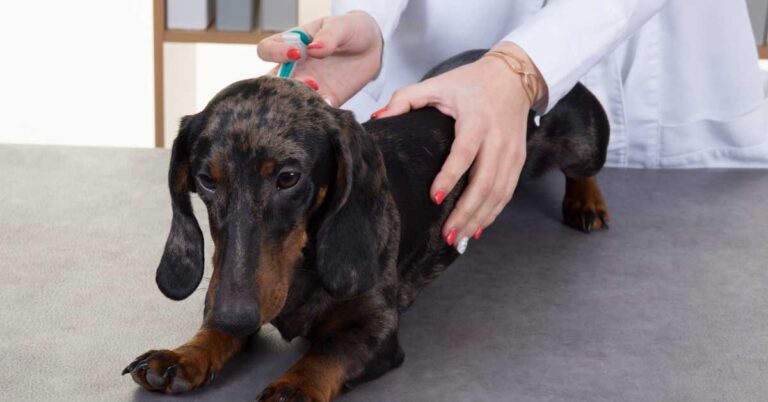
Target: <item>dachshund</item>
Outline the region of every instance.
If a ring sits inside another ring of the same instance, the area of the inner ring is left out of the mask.
[[[331,107],[303,83],[274,77],[262,77],[234,83],[217,94],[201,113],[183,118],[172,151],[168,178],[173,212],[171,228],[156,275],[157,286],[168,299],[183,300],[197,289],[204,272],[203,236],[193,212],[189,193],[197,193],[207,208],[211,236],[214,244],[213,271],[207,291],[202,327],[188,342],[172,350],[151,350],[141,355],[122,371],[147,390],[178,394],[209,384],[227,361],[243,349],[248,338],[269,322],[287,339],[303,336],[311,343],[306,354],[255,398],[259,401],[327,402],[362,382],[372,380],[401,365],[405,357],[398,341],[399,318],[425,286],[438,277],[460,254],[445,243],[440,229],[467,183],[466,174],[439,206],[432,202],[427,191],[449,153],[454,134],[454,120],[429,107],[401,115],[358,124],[351,112]],[[534,177],[549,169],[558,167],[567,176],[563,209],[564,223],[584,231],[605,228],[610,216],[595,179],[606,158],[609,129],[607,117],[598,100],[579,83],[549,113],[537,119],[528,114],[527,157],[522,176]],[[425,79],[481,57],[485,51],[477,50],[455,56],[430,71]]]

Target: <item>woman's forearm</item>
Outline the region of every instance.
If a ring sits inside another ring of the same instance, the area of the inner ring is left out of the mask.
[[[539,70],[548,88],[548,101],[538,110],[543,113],[552,108],[556,102],[566,94],[586,72],[638,30],[664,6],[668,0],[550,0],[543,9],[502,40],[515,43],[522,48]]]

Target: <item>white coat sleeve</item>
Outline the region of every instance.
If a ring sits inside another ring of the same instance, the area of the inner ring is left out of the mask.
[[[548,103],[537,108],[541,114],[548,112],[577,82],[592,67],[634,33],[664,6],[667,0],[550,0],[541,10],[502,40],[514,42],[526,52],[539,69],[548,87]]]
[[[396,28],[399,22],[401,14],[408,4],[408,0],[333,0],[331,10],[333,15],[340,15],[355,10],[360,10],[369,14],[377,23],[381,32],[385,47]],[[382,54],[382,64],[378,76],[365,87],[364,91],[368,93],[372,98],[377,100],[381,95],[385,82],[381,77],[385,75],[381,73],[389,66],[386,59]]]

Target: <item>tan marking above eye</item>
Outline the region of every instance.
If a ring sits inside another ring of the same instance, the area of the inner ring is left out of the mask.
[[[224,172],[219,163],[211,162],[209,164],[210,177],[216,181],[221,181],[224,177]]]
[[[273,174],[275,167],[275,162],[272,160],[267,160],[262,163],[259,170],[260,175],[262,178],[266,178]]]

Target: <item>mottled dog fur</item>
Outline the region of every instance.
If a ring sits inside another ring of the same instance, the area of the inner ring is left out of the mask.
[[[266,323],[272,323],[287,340],[302,335],[312,343],[307,354],[256,398],[263,401],[330,401],[344,389],[376,377],[401,364],[404,357],[397,338],[399,317],[425,286],[437,277],[459,254],[443,240],[440,229],[466,184],[465,176],[439,207],[430,200],[428,189],[450,150],[455,122],[430,107],[400,116],[370,121],[361,126],[350,112],[329,107],[318,95],[304,85],[291,80],[263,77],[236,83],[221,91],[201,113],[184,118],[172,151],[169,180],[173,211],[172,226],[156,278],[160,291],[173,300],[185,299],[198,287],[204,271],[203,236],[191,209],[190,193],[195,191],[206,204],[215,250],[202,327],[190,341],[174,350],[152,350],[139,357],[124,370],[146,389],[170,393],[185,392],[211,382],[226,361],[242,348],[246,339]],[[530,114],[525,176],[533,176],[553,167],[565,171],[569,185],[563,205],[565,222],[586,231],[605,226],[608,214],[593,177],[604,163],[608,137],[608,121],[598,101],[580,84],[536,125]],[[483,50],[458,55],[430,72],[432,76],[481,56]]]

